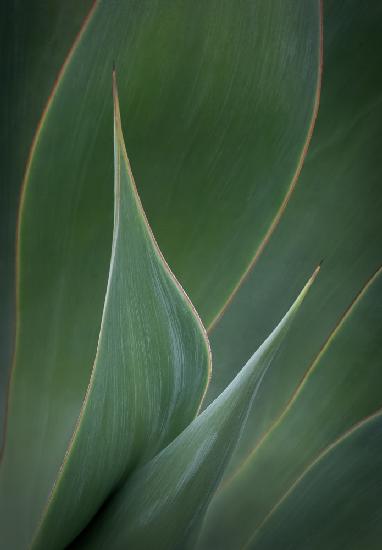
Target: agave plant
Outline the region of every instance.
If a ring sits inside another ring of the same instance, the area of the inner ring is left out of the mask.
[[[100,549],[361,549],[380,548],[382,525],[381,456],[382,434],[380,263],[381,207],[379,142],[382,130],[382,83],[380,72],[382,7],[376,2],[365,7],[355,0],[305,0],[188,1],[110,0],[71,2],[9,2],[2,5],[4,89],[2,137],[2,265],[1,382],[4,420],[2,461],[0,468],[0,546],[6,550],[79,548]]]

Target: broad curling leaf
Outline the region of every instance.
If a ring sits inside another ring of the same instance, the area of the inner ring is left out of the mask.
[[[113,75],[115,166],[115,206],[114,229],[111,263],[97,352],[90,382],[77,426],[32,548],[45,550],[64,547],[80,532],[110,494],[134,465],[149,459],[178,435],[196,414],[207,386],[210,367],[210,354],[207,336],[194,308],[172,274],[160,252],[149,227],[138,196],[126,152],[122,133],[115,75]]]
[[[275,329],[222,394],[200,415],[165,449],[150,462],[132,474],[125,484],[107,503],[102,511],[76,541],[74,548],[95,550],[109,548],[120,550],[128,548],[146,550],[150,548],[169,550],[175,548],[186,549],[194,544],[208,503],[219,482],[236,443],[260,383],[279,347],[301,303],[318,272],[318,268],[289,311]]]

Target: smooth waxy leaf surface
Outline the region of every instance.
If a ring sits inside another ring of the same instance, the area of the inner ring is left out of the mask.
[[[381,387],[382,383],[381,363],[382,357],[381,344],[382,311],[379,300],[382,289],[382,275],[380,269],[361,292],[337,327],[313,364],[309,367],[301,384],[282,415],[236,473],[224,483],[211,504],[200,547],[241,548],[249,541],[256,538],[255,534],[272,510],[310,465],[323,451],[365,417],[373,414],[382,407]],[[337,518],[328,507],[322,510],[321,515],[328,530],[334,531]],[[318,542],[320,538],[320,529],[316,521],[303,528]],[[344,470],[357,459],[350,454],[343,464]],[[363,464],[359,464],[359,476],[364,477]],[[312,489],[311,502],[315,509],[315,495]],[[346,537],[338,526],[338,537]],[[282,534],[275,533],[275,540],[281,540]],[[356,504],[358,496],[354,493],[354,507],[362,504]],[[326,548],[326,537],[320,546]],[[346,507],[347,503],[343,501],[341,506]],[[315,516],[312,509],[308,514]]]
[[[237,369],[236,365],[251,349],[255,327],[256,343],[261,341],[291,297],[292,288],[297,288],[309,271],[311,264],[324,258],[324,268],[320,282],[312,291],[282,351],[276,360],[273,375],[267,378],[259,394],[260,421],[248,423],[237,458],[238,463],[246,457],[284,408],[306,370],[350,303],[381,263],[382,195],[381,190],[382,162],[380,152],[382,120],[382,76],[378,69],[382,50],[381,32],[382,8],[378,3],[366,10],[356,1],[337,2],[329,0],[324,3],[324,76],[319,114],[311,144],[298,185],[280,223],[267,248],[211,338],[213,353],[219,367],[213,379],[212,398],[230,381]]]
[[[166,550],[193,547],[207,505],[222,475],[236,443],[259,385],[279,348],[282,341],[317,273],[317,269],[289,311],[268,338],[251,358],[227,389],[165,449],[150,462],[131,476],[126,483],[106,504],[104,508],[74,544],[74,548],[87,548],[91,549],[112,548],[116,550],[128,548],[141,549],[154,548]]]
[[[246,548],[266,550],[283,550],[287,548],[302,550],[308,548],[315,550],[326,548],[330,550],[345,548],[352,550],[366,549],[377,550],[380,546],[382,527],[381,493],[382,489],[382,413],[380,412],[364,420],[318,457],[316,461],[290,491],[268,519],[254,539],[250,541]]]
[[[0,430],[3,430],[3,414],[5,410],[6,392],[14,338],[15,248],[17,208],[21,184],[33,136],[56,78],[83,22],[94,2],[87,0],[80,1],[74,0],[49,0],[49,2],[3,1],[0,6],[0,34],[1,38],[0,59],[1,72],[0,133],[0,161],[1,171],[0,194],[0,392]],[[2,433],[0,433],[0,448],[2,445]]]
[[[197,5],[193,2],[154,3],[150,1],[97,2],[48,104],[37,134],[26,175],[20,214],[18,258],[18,316],[15,359],[11,390],[6,454],[7,478],[12,496],[7,502],[9,513],[16,509],[19,527],[32,521],[52,488],[72,434],[88,383],[98,338],[110,256],[112,229],[112,152],[110,72],[114,60],[120,73],[121,95],[128,122],[128,145],[150,220],[167,258],[198,304],[205,320],[211,320],[254,254],[295,178],[317,103],[320,51],[318,2],[308,1],[292,10],[293,2],[278,1],[270,3],[243,1],[240,5],[230,0]]]
[[[77,425],[35,538],[33,547],[43,549],[63,547],[75,537],[131,468],[153,456],[187,426],[196,414],[207,385],[210,363],[209,346],[205,331],[194,309],[162,257],[149,228],[138,197],[123,141],[116,88],[114,84],[115,114],[114,118],[115,166],[115,210],[113,243],[108,284],[97,351],[90,381]],[[2,481],[3,499],[2,512],[7,528],[7,546],[15,548],[29,535],[41,513],[42,493],[28,504],[36,508],[30,522],[20,534],[14,519],[7,510],[8,501],[17,502],[16,498],[22,496],[22,489],[16,485],[16,495],[12,494],[14,480],[7,478],[12,454],[8,454],[5,459]]]
[[[71,406],[57,405],[61,418],[65,420],[63,446],[51,436],[49,456],[58,463],[77,416],[96,349],[109,262],[112,227],[112,201],[108,187],[112,175],[110,127],[110,68],[114,60],[119,70],[121,94],[129,130],[127,137],[128,148],[142,191],[142,200],[162,250],[208,325],[255,254],[293,182],[317,104],[320,50],[318,2],[310,0],[295,8],[294,2],[277,1],[270,3],[248,0],[239,3],[228,0],[197,5],[179,0],[169,3],[138,2],[97,2],[46,109],[26,177],[19,256],[18,348],[24,350],[18,357],[17,369],[28,369],[36,380],[46,380],[53,363],[67,394],[71,395]],[[37,349],[42,341],[46,344],[44,351]]]

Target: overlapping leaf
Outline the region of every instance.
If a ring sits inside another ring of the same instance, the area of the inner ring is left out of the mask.
[[[254,323],[260,339],[288,297],[290,290],[315,258],[325,258],[325,265],[319,285],[312,290],[281,353],[275,360],[274,368],[259,392],[257,418],[248,422],[241,447],[231,466],[230,478],[246,458],[247,465],[233,483],[227,484],[211,505],[201,547],[215,544],[222,548],[240,548],[250,537],[273,506],[321,449],[344,431],[380,406],[381,319],[378,306],[382,293],[381,283],[376,281],[350,319],[347,331],[337,333],[331,353],[316,366],[317,374],[306,387],[306,391],[287,417],[282,416],[277,430],[261,444],[264,436],[285,408],[325,340],[331,334],[350,303],[380,265],[381,203],[380,183],[382,168],[380,151],[382,111],[381,107],[382,79],[377,67],[382,49],[380,29],[382,10],[378,4],[366,11],[355,1],[341,3],[328,1],[324,5],[324,61],[325,73],[320,110],[310,150],[303,169],[299,186],[268,248],[213,336],[212,344],[215,360],[222,362],[222,371],[216,372],[213,396],[235,372],[235,361],[249,350]],[[313,521],[306,526],[319,548],[321,527]],[[344,546],[363,547],[363,537],[357,540],[354,531]],[[334,534],[333,515],[328,500],[325,523]],[[370,544],[380,544],[376,530],[367,537]],[[362,508],[362,496],[354,494],[353,507]],[[304,517],[299,525],[296,519],[290,528],[305,529]],[[364,465],[360,461],[357,476],[365,478]],[[286,532],[276,533],[276,524],[272,522],[275,542]],[[333,543],[345,536],[341,525]],[[306,516],[314,515],[313,492],[310,511],[306,509]],[[321,546],[331,548],[326,536],[322,539]],[[304,537],[302,547],[311,547]],[[345,511],[348,503],[344,499],[341,504]],[[271,307],[267,296],[275,297]]]
[[[0,197],[0,300],[1,307],[0,322],[0,430],[3,431],[3,416],[5,408],[6,394],[14,337],[15,251],[17,205],[25,167],[35,131],[58,74],[82,24],[95,1],[87,0],[80,1],[74,0],[49,0],[49,5],[45,2],[16,2],[10,1],[0,2],[0,26],[1,46],[0,50],[1,86],[0,164],[1,168]],[[3,435],[0,431],[0,447],[2,447]]]
[[[294,183],[317,104],[320,51],[318,2],[311,0],[292,10],[289,3],[281,0],[271,4],[246,0],[239,6],[230,0],[201,4],[180,0],[169,4],[146,1],[107,2],[99,0],[95,5],[43,114],[26,173],[19,228],[18,267],[18,316],[15,360],[10,398],[8,434],[5,459],[10,497],[6,496],[8,513],[18,518],[18,535],[23,536],[24,526],[33,524],[52,487],[79,414],[95,354],[110,255],[112,222],[112,195],[109,185],[112,177],[110,71],[114,59],[120,71],[124,112],[128,113],[128,145],[143,192],[143,200],[163,250],[200,308],[205,320],[212,319],[260,245],[276,214]]]
[[[379,411],[356,426],[323,452],[305,474],[278,505],[256,536],[246,547],[264,550],[282,550],[286,548],[319,550],[323,548],[334,550],[341,548],[356,550],[363,548],[370,550],[379,550],[382,533],[382,513],[380,504],[382,489],[382,452],[382,413]]]
[[[312,291],[283,351],[275,361],[275,368],[265,382],[259,396],[260,421],[248,426],[244,455],[256,445],[291,397],[307,366],[327,335],[335,326],[347,305],[380,263],[381,205],[380,180],[382,172],[379,147],[381,136],[381,77],[377,70],[381,49],[380,23],[382,14],[379,4],[366,12],[357,2],[326,2],[325,22],[326,66],[322,103],[311,151],[303,170],[301,183],[272,242],[247,285],[215,334],[216,358],[224,360],[233,367],[237,357],[236,351],[247,353],[253,324],[257,320],[258,338],[265,331],[288,295],[285,285],[296,284],[313,258],[325,257],[325,269],[319,286]],[[345,336],[332,343],[331,368],[326,367],[310,386],[310,392],[294,410],[294,422],[281,424],[274,436],[256,451],[252,465],[253,477],[244,469],[240,483],[220,507],[220,512],[214,518],[214,533],[207,543],[222,548],[238,548],[260,523],[266,512],[285,493],[288,476],[291,484],[304,467],[301,463],[309,453],[313,455],[339,433],[380,405],[381,320],[380,309],[381,284],[376,281],[372,290],[359,306],[358,312]],[[334,509],[321,500],[321,515],[335,543],[346,541],[345,547],[363,547],[366,539],[371,548],[379,543],[378,529],[365,535],[365,530],[374,526],[364,516],[358,530],[350,530],[349,537],[343,529],[351,489],[340,492],[336,504],[345,511],[336,533]],[[295,537],[290,547],[309,547],[311,538],[318,547],[332,547],[326,531],[320,544],[321,526],[313,518],[315,509],[313,492],[310,499],[304,499],[306,510],[300,524],[294,513],[285,509],[286,514],[295,516],[290,530],[304,529],[306,535],[298,545]],[[283,534],[290,533],[286,525],[277,533],[277,523],[272,521],[266,540],[281,544]],[[365,463],[359,462],[359,469],[352,470],[356,478],[366,481]],[[364,492],[353,496],[354,508],[362,509]],[[357,459],[349,455],[344,471]],[[267,301],[269,295],[276,297],[272,308]],[[348,510],[349,521],[356,521],[353,512]],[[379,517],[379,507],[374,507],[373,516]],[[355,74],[357,85],[349,85]],[[303,524],[308,516],[311,522]]]
[[[324,268],[320,282],[310,294],[282,352],[275,362],[274,376],[267,378],[259,395],[260,422],[249,423],[237,458],[239,463],[249,453],[286,405],[307,368],[355,296],[381,264],[380,236],[382,232],[382,199],[380,182],[382,175],[382,164],[379,145],[382,138],[382,77],[378,68],[382,50],[381,32],[382,8],[378,3],[366,10],[356,1],[339,2],[328,0],[324,2],[324,76],[319,115],[310,147],[297,188],[272,240],[211,338],[214,357],[221,367],[213,377],[211,398],[219,393],[236,373],[237,363],[251,351],[254,326],[257,344],[262,340],[292,296],[292,291],[304,280],[313,262],[324,258]]]
[[[218,484],[237,441],[258,387],[279,348],[281,343],[317,273],[317,269],[304,288],[286,315],[225,391],[200,415],[165,449],[143,468],[136,471],[123,487],[107,502],[104,508],[74,544],[74,548],[102,549],[109,548],[116,550],[131,548],[144,550],[154,547],[159,550],[193,547],[206,507]]]
[[[319,24],[318,1],[310,0],[292,11],[287,2],[278,1],[268,5],[261,2],[244,1],[238,10],[235,2],[227,0],[202,6],[180,0],[160,7],[150,2],[96,2],[80,38],[50,98],[37,134],[37,149],[33,150],[34,168],[26,179],[28,209],[39,214],[40,226],[29,232],[22,256],[28,251],[29,274],[38,293],[54,291],[58,273],[67,273],[61,287],[66,308],[60,307],[61,330],[44,327],[46,340],[60,339],[73,313],[73,306],[66,294],[85,278],[87,291],[78,291],[75,303],[88,313],[76,328],[83,342],[81,353],[67,345],[59,354],[66,353],[65,362],[90,365],[94,355],[102,308],[103,290],[106,283],[112,223],[112,205],[106,183],[113,174],[109,157],[108,109],[109,73],[113,60],[118,60],[125,111],[129,113],[128,147],[141,183],[144,204],[161,246],[207,324],[213,319],[258,248],[285,196],[293,185],[317,105],[319,82]],[[27,324],[36,328],[30,341],[41,339],[28,291],[23,297],[22,316],[28,315]],[[56,247],[67,252],[50,257],[50,270],[46,265],[44,253]],[[98,217],[97,231],[87,232],[91,217]],[[58,301],[45,296],[51,310],[59,308]],[[60,210],[59,220],[51,220],[46,212]],[[80,379],[84,391],[89,370]],[[24,171],[24,160],[19,158],[19,170]],[[77,235],[76,243],[71,239],[72,229]],[[51,196],[53,181],[56,188],[55,196]],[[34,88],[30,95],[38,98]],[[53,228],[45,234],[44,227]]]
[[[207,336],[194,309],[162,257],[149,228],[138,197],[123,141],[116,87],[114,84],[115,112],[114,120],[115,164],[115,210],[113,243],[108,284],[97,351],[90,381],[77,425],[38,530],[33,547],[43,549],[63,547],[75,537],[95,513],[102,503],[134,466],[151,457],[168,443],[189,424],[195,415],[207,386],[210,358]],[[29,537],[41,510],[41,501],[38,497],[29,501],[29,506],[36,508],[25,532],[16,528],[17,519],[7,509],[7,504],[19,495],[12,495],[12,478],[8,479],[7,474],[12,466],[12,455],[6,455],[2,479],[2,507],[3,531],[7,547],[17,548],[25,537]]]
[[[380,389],[382,382],[380,341],[382,321],[382,311],[377,302],[382,290],[382,272],[380,269],[369,282],[352,305],[315,361],[306,372],[304,380],[282,415],[232,478],[227,480],[213,500],[207,519],[201,547],[240,548],[251,538],[281,497],[319,454],[360,420],[382,407],[382,399]],[[337,520],[327,516],[326,523]]]

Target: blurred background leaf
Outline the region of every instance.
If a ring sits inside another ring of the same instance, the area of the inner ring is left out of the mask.
[[[275,510],[253,541],[247,547],[276,550],[285,548],[304,549],[308,546],[313,550],[346,548],[353,550],[364,548],[375,550],[380,547],[381,534],[381,509],[380,502],[382,478],[381,480],[382,413],[379,412],[365,419],[333,444],[321,454],[299,482],[291,490]]]
[[[89,0],[68,0],[64,2],[52,0],[48,3],[42,1],[30,3],[23,0],[4,0],[0,6],[0,43],[1,91],[0,160],[2,177],[0,187],[0,325],[0,394],[1,414],[3,414],[6,390],[14,338],[15,247],[16,231],[16,219],[21,183],[33,137],[56,78],[68,52],[93,2]],[[3,422],[0,422],[0,442],[3,438]]]

